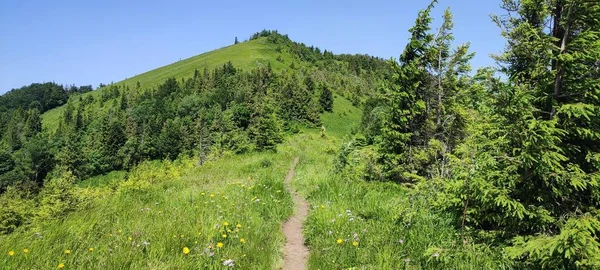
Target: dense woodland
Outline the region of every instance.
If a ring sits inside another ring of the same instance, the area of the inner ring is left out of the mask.
[[[426,198],[438,214],[450,215],[463,242],[482,248],[492,247],[504,251],[518,269],[598,269],[600,263],[600,2],[580,0],[502,0],[505,13],[491,17],[507,40],[505,50],[494,57],[499,65],[473,71],[469,63],[474,54],[467,44],[454,46],[452,13],[446,9],[439,27],[433,30],[431,12],[437,0],[420,12],[410,32],[411,37],[399,58],[387,61],[366,55],[341,55],[293,41],[275,31],[262,31],[251,36],[250,40],[265,37],[280,50],[292,53],[297,59],[287,70],[276,72],[269,66],[240,71],[229,62],[214,70],[196,70],[193,77],[180,80],[171,78],[155,88],[127,87],[116,84],[103,87],[100,95],[70,95],[91,91],[90,87],[67,89],[54,84],[36,84],[12,91],[0,98],[0,193],[0,233],[9,233],[43,214],[9,205],[14,199],[31,199],[40,211],[67,211],[68,199],[61,198],[72,182],[116,170],[130,170],[145,160],[172,160],[182,157],[194,157],[198,164],[224,155],[274,150],[287,134],[297,132],[299,126],[321,127],[320,113],[333,110],[334,92],[364,109],[361,124],[337,153],[335,171],[349,178],[397,183]],[[56,131],[42,128],[40,114],[66,102],[66,108]],[[410,226],[410,219],[399,216],[397,226]],[[53,179],[70,179],[65,183]]]

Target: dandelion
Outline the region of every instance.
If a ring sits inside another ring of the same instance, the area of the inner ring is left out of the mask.
[[[190,249],[188,247],[184,247],[183,250],[183,254],[186,255],[190,253]]]
[[[216,245],[217,248],[221,248],[225,245],[221,242],[218,242]]]
[[[93,246],[92,248],[91,246],[89,249],[89,252],[93,252],[94,250]]]
[[[132,237],[128,237],[128,240],[131,241],[133,240]]]
[[[229,226],[229,224],[226,220],[223,224],[223,226]]]
[[[245,243],[245,239],[243,238],[242,238],[238,241],[240,241],[240,243],[244,244]]]
[[[30,251],[26,248],[22,251],[26,254],[30,253],[28,252]]]
[[[342,244],[343,243],[343,239],[337,239],[336,243],[337,241],[337,244]]]
[[[213,198],[214,196],[214,194],[210,194],[210,197]]]
[[[222,238],[227,238],[227,234],[222,234]]]
[[[59,263],[58,266],[59,269],[65,268],[63,267],[65,266],[64,263]]]
[[[353,241],[352,245],[355,247],[358,247],[359,243],[357,241]]]
[[[8,252],[9,257],[10,256],[14,256],[15,252],[11,250],[11,251]]]
[[[234,260],[230,259],[229,259],[223,262],[224,267],[225,266],[232,267],[234,266]]]
[[[71,251],[67,249],[66,251],[65,249],[65,254],[69,255],[71,252]]]

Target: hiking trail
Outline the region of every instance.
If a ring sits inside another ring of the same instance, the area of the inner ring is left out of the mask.
[[[309,253],[308,249],[304,244],[304,238],[302,230],[302,225],[308,214],[308,210],[309,206],[305,199],[294,190],[291,185],[291,182],[295,172],[295,167],[299,161],[299,157],[295,157],[293,162],[284,181],[286,188],[293,198],[294,204],[294,213],[283,225],[283,233],[286,239],[286,242],[284,248],[284,254],[283,269],[288,270],[305,269]]]

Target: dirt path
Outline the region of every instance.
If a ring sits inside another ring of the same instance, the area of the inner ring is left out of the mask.
[[[295,168],[300,158],[296,157],[284,181],[286,188],[292,195],[295,206],[294,209],[294,214],[283,224],[283,232],[286,239],[286,243],[284,249],[284,256],[283,269],[288,270],[305,269],[309,252],[308,248],[304,245],[304,237],[302,231],[302,225],[308,214],[309,205],[291,186],[291,182],[295,172]]]

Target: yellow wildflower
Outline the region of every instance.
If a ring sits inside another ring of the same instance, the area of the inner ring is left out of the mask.
[[[353,241],[352,245],[356,247],[358,247],[359,243],[357,241]]]
[[[30,251],[26,248],[22,251],[26,254],[30,253],[28,252]]]
[[[67,249],[66,251],[65,249],[65,254],[67,254],[67,255],[71,253],[71,251]]]
[[[221,242],[219,242],[216,244],[217,248],[221,248],[225,245]]]
[[[59,269],[65,268],[63,267],[65,266],[64,263],[59,263],[58,266]]]
[[[240,241],[240,243],[244,244],[245,243],[245,239],[243,238],[241,238]]]
[[[242,225],[241,224],[237,224],[236,227],[237,228],[242,228]]]
[[[226,220],[223,224],[223,226],[228,226],[229,224]]]
[[[128,237],[128,240],[131,241],[133,240],[132,237]]]
[[[10,256],[14,256],[15,252],[14,254],[14,250],[13,252],[12,250],[8,252],[9,257]]]
[[[183,254],[186,255],[190,253],[190,249],[188,247],[184,247],[183,250]]]
[[[227,234],[222,234],[223,239],[224,238],[227,238]]]
[[[93,246],[92,248],[91,246],[89,249],[90,252],[93,252],[94,250]]]
[[[343,239],[337,239],[336,243],[337,241],[337,244],[342,244],[343,243]]]
[[[214,194],[210,194],[210,197],[213,198],[214,196]]]

